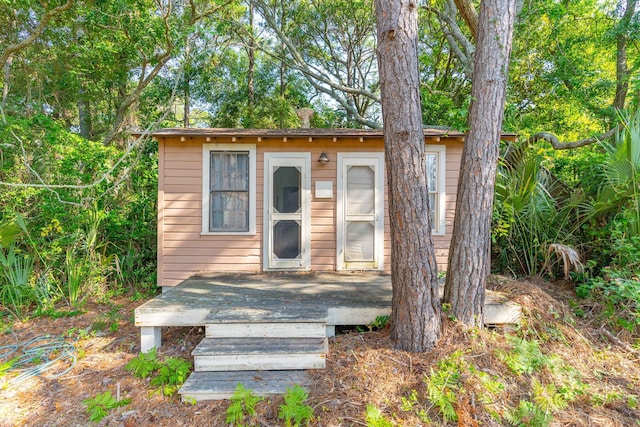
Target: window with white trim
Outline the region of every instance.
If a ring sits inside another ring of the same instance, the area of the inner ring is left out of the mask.
[[[256,162],[255,145],[245,144],[204,144],[203,149],[202,230],[202,234],[255,234],[255,214]]]
[[[445,219],[445,205],[446,147],[443,145],[427,145],[425,150],[429,197],[430,217],[432,228],[432,233],[436,235],[444,235],[446,222]]]

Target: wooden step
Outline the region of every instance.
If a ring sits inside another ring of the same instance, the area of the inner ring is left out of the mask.
[[[307,371],[243,371],[221,372],[193,372],[178,392],[184,401],[195,401],[228,399],[233,395],[238,383],[242,383],[246,389],[250,389],[255,395],[266,397],[285,393],[287,388],[290,388],[297,384],[307,389],[311,382]]]
[[[251,323],[247,322],[240,322],[236,323],[217,323],[205,325],[205,336],[208,338],[220,338],[224,337],[233,338],[250,338],[254,337],[287,338],[321,338],[326,336],[326,326],[324,322],[287,322],[283,323],[279,322],[274,323],[270,322]]]
[[[252,370],[283,370],[320,369],[326,367],[326,355],[328,351],[327,338],[204,338],[193,351],[195,371],[229,371]]]

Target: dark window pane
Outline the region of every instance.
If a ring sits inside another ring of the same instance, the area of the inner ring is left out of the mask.
[[[275,212],[282,213],[294,213],[298,212],[301,206],[301,194],[300,190],[301,184],[301,172],[295,167],[278,167],[273,174],[273,201]]]
[[[301,253],[301,229],[300,225],[297,221],[289,220],[282,221],[278,221],[273,228],[273,253],[280,259],[295,259],[299,257]]]

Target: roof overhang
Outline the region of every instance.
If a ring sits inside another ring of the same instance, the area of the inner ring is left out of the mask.
[[[242,139],[251,138],[263,139],[310,138],[358,138],[362,141],[366,139],[379,139],[384,137],[383,129],[358,129],[336,128],[305,128],[283,129],[254,129],[232,128],[166,128],[147,132],[135,132],[131,134],[137,137],[148,136],[155,139],[164,138],[180,138],[184,140],[195,138],[203,138],[207,139],[220,138]],[[441,139],[464,139],[466,133],[454,130],[435,128],[425,128],[423,131],[425,140],[437,141]],[[516,139],[517,135],[512,133],[503,133],[502,139],[512,141]]]

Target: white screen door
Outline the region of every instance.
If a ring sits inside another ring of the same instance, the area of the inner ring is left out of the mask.
[[[338,175],[337,226],[337,269],[383,269],[384,200],[383,153],[338,153]]]
[[[271,270],[275,269],[292,270],[308,269],[310,265],[310,202],[310,178],[308,172],[310,168],[310,153],[265,153],[265,225],[264,229],[265,237],[265,270]]]

